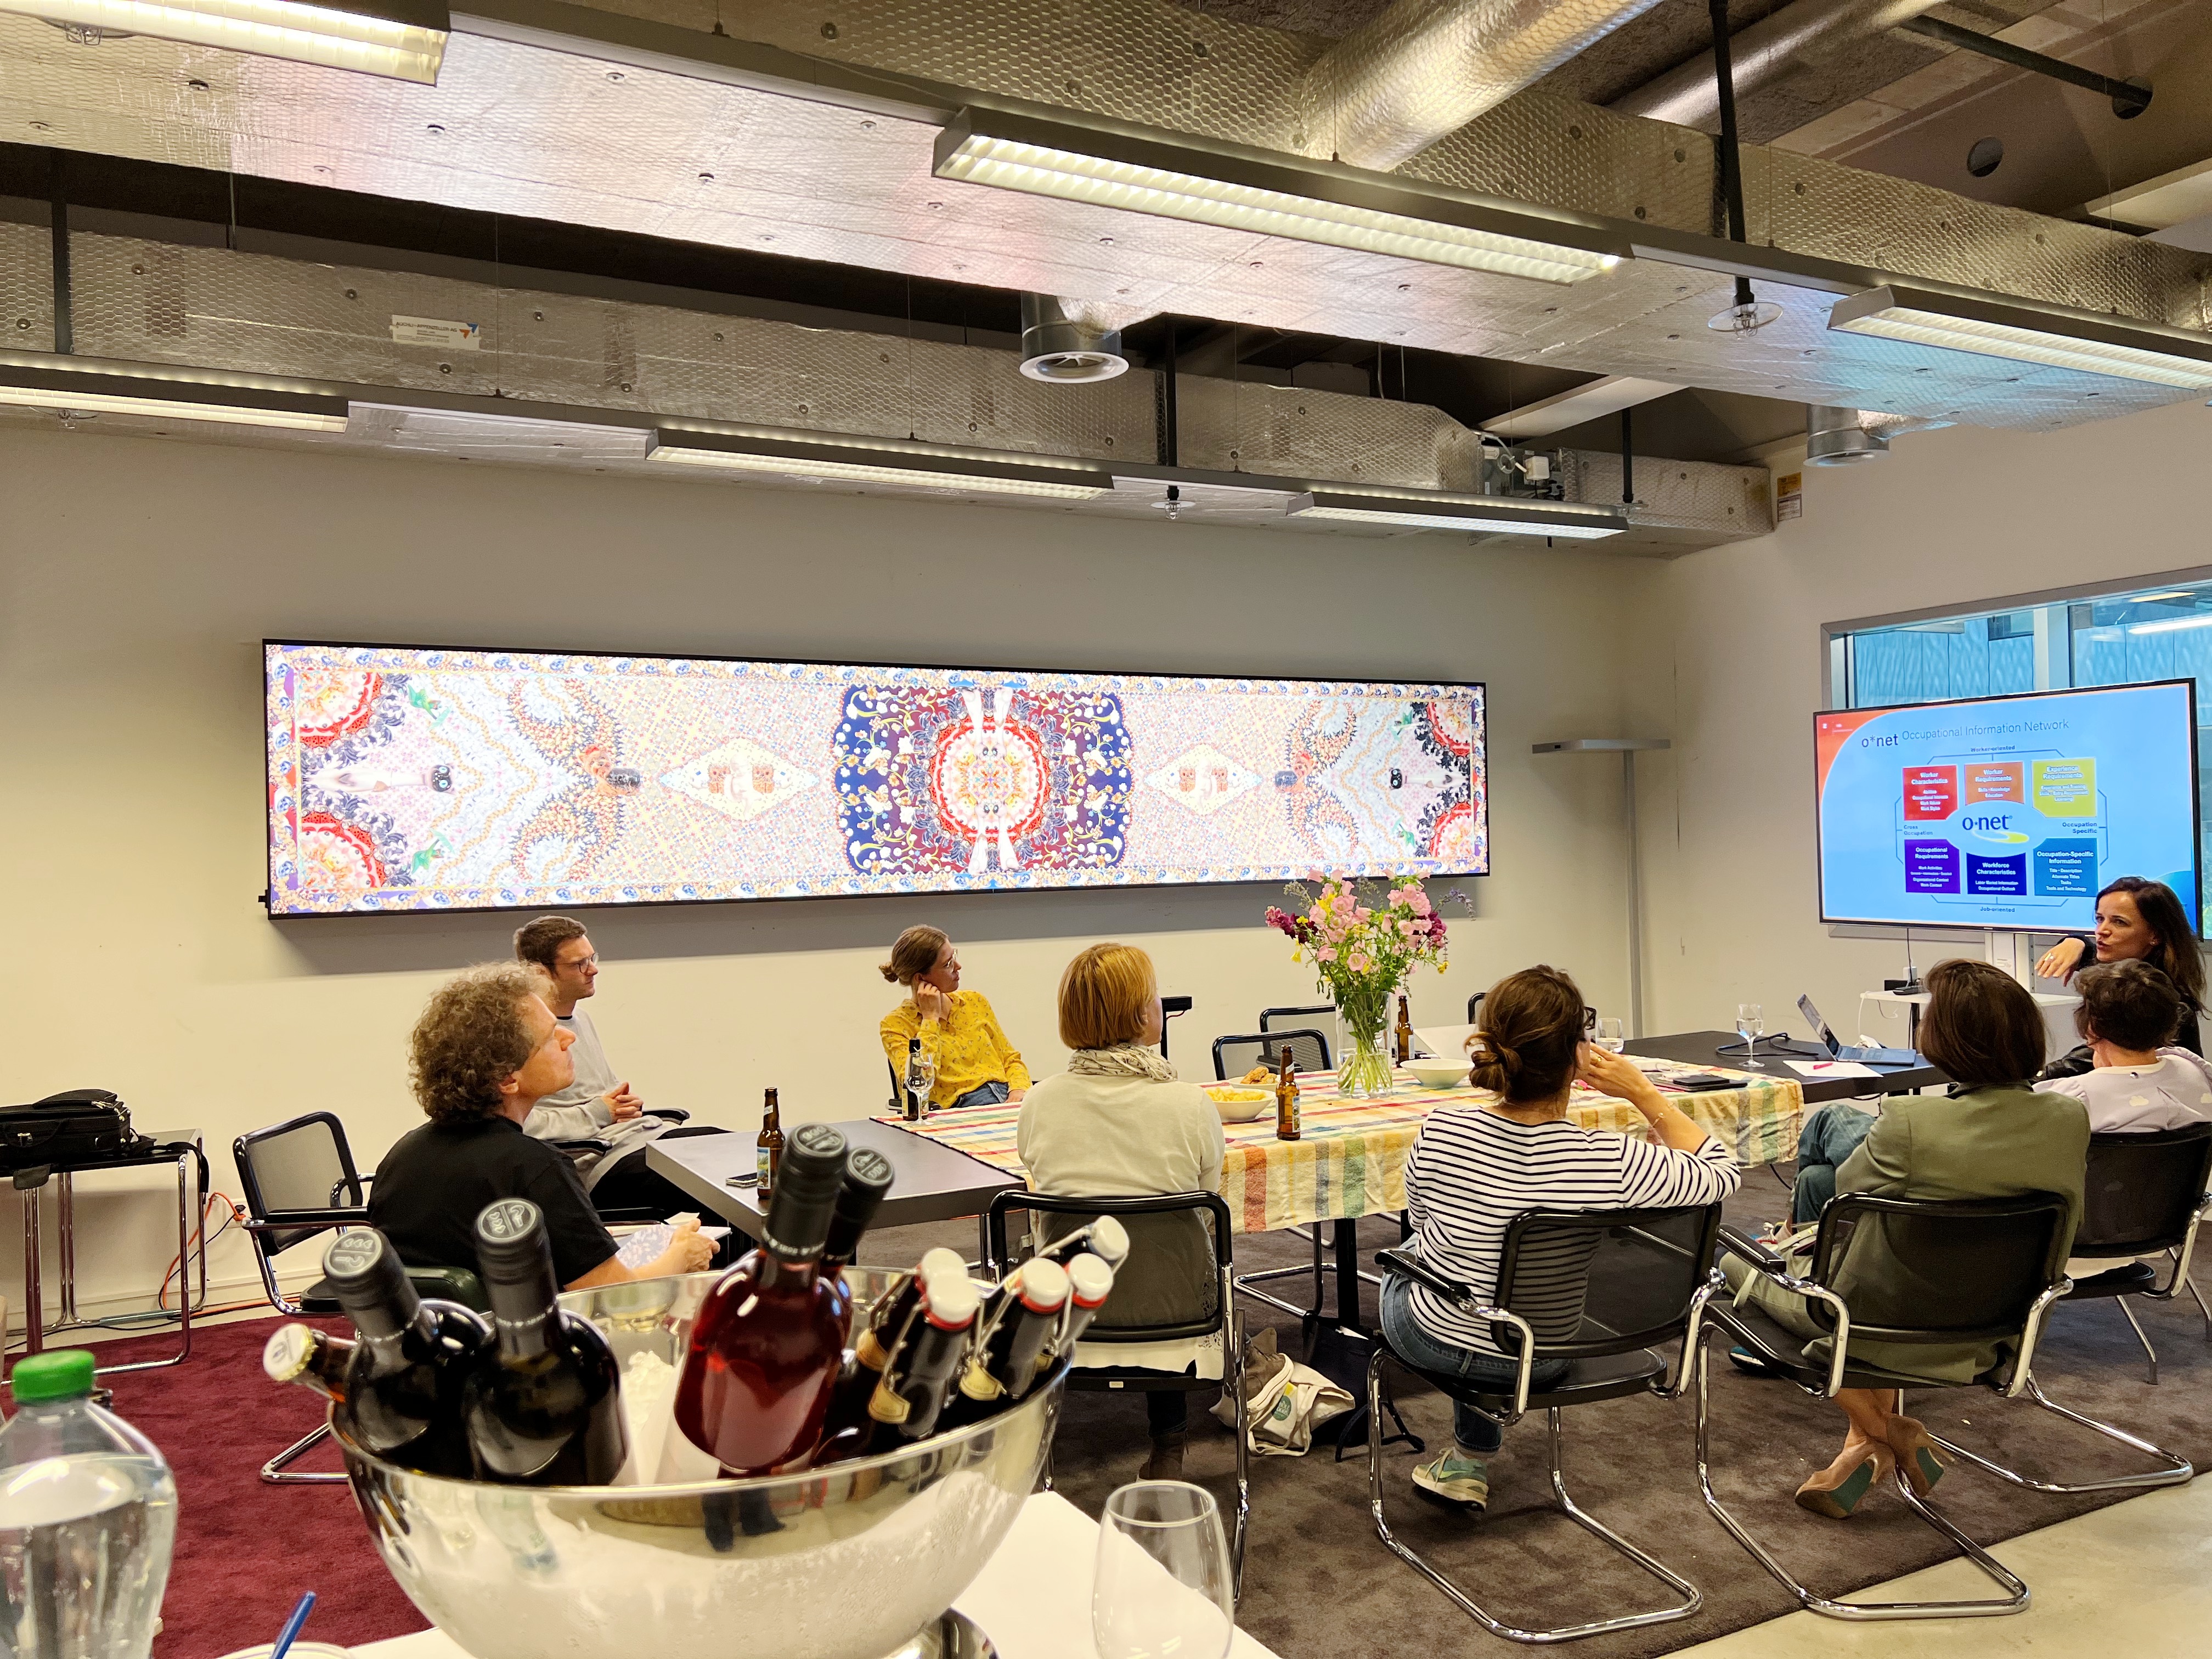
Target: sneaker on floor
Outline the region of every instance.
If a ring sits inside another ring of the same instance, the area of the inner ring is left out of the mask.
[[[1489,1491],[1486,1462],[1463,1455],[1455,1448],[1449,1449],[1427,1463],[1416,1465],[1411,1477],[1419,1492],[1441,1500],[1479,1513],[1486,1508]]]

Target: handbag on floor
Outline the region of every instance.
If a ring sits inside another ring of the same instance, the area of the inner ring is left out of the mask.
[[[1315,1429],[1353,1408],[1350,1392],[1316,1370],[1279,1352],[1276,1331],[1268,1328],[1246,1345],[1243,1371],[1249,1450],[1259,1455],[1303,1455],[1311,1446]],[[1218,1419],[1234,1431],[1236,1404],[1225,1395],[1212,1409]]]

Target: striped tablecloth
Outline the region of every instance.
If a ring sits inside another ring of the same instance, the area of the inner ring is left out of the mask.
[[[1346,1101],[1337,1097],[1333,1073],[1300,1077],[1302,1139],[1287,1142],[1275,1138],[1273,1111],[1255,1122],[1224,1125],[1225,1151],[1220,1188],[1241,1232],[1255,1233],[1328,1219],[1395,1212],[1405,1207],[1404,1163],[1429,1112],[1447,1105],[1476,1103],[1493,1097],[1469,1086],[1433,1091],[1404,1076],[1395,1092],[1378,1099]],[[1667,1079],[1698,1068],[1655,1060],[1645,1068],[1686,1113],[1720,1139],[1745,1164],[1769,1164],[1793,1158],[1805,1108],[1796,1079],[1752,1074],[1746,1088],[1692,1092],[1673,1090]],[[879,1120],[928,1137],[1015,1175],[1025,1174],[1014,1147],[1020,1106],[1008,1104],[941,1112],[917,1124],[887,1116]],[[1632,1106],[1576,1085],[1569,1116],[1580,1126],[1650,1138],[1642,1117]]]

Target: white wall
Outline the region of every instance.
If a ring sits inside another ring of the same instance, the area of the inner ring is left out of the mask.
[[[271,924],[255,899],[264,884],[258,641],[282,636],[841,659],[1486,680],[1491,684],[1494,878],[1470,883],[1480,915],[1455,927],[1454,968],[1416,995],[1416,1019],[1457,1021],[1468,992],[1539,957],[1568,968],[1610,1009],[1625,987],[1617,768],[1601,757],[1530,757],[1531,741],[1650,725],[1620,647],[1644,629],[1664,567],[1586,552],[1472,549],[1453,537],[1355,540],[385,458],[9,428],[0,430],[0,730],[7,738],[0,997],[9,1030],[0,1094],[18,1102],[79,1085],[117,1090],[145,1127],[201,1127],[227,1187],[231,1138],[313,1105],[337,1109],[368,1163],[418,1119],[404,1086],[404,1033],[440,975],[507,951],[513,916],[340,918]],[[886,1091],[873,1026],[890,999],[873,967],[902,926],[928,918],[959,939],[968,973],[1042,1072],[1057,1068],[1052,988],[1075,947],[1103,937],[1139,941],[1198,1007],[1170,1035],[1178,1062],[1204,1075],[1212,1035],[1246,1029],[1262,1005],[1310,1000],[1311,984],[1259,918],[1275,894],[1254,887],[900,901],[866,899],[589,914],[605,969],[592,1013],[616,1063],[648,1099],[750,1131],[769,1083],[796,1121],[877,1110]],[[171,1251],[162,1198],[106,1176],[83,1183],[81,1263],[88,1296],[143,1299]],[[0,1216],[0,1295],[19,1296],[13,1217]],[[217,1276],[239,1280],[249,1259],[226,1249]]]
[[[1762,1002],[1771,1027],[1808,990],[1839,1030],[1856,1030],[1857,994],[1903,971],[1902,940],[1832,938],[1818,921],[1810,716],[1825,704],[1822,623],[2168,572],[2212,562],[2203,528],[2203,479],[2212,412],[2192,402],[2119,421],[2045,434],[1959,428],[1903,437],[1885,459],[1858,468],[1805,470],[1805,515],[1760,539],[1686,556],[1666,570],[1660,603],[1641,631],[1638,682],[1652,699],[1650,726],[1672,733],[1674,747],[1640,770],[1653,1029],[1727,1027],[1740,1000]],[[1979,947],[1918,944],[1919,965]]]

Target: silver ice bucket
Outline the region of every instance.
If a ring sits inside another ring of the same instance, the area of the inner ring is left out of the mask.
[[[947,1609],[997,1548],[1038,1479],[1058,1413],[1064,1363],[1023,1401],[994,1417],[888,1455],[794,1475],[678,1486],[531,1488],[428,1477],[376,1459],[336,1431],[355,1495],[385,1564],[420,1611],[476,1659],[872,1659],[988,1652]],[[680,1365],[697,1308],[718,1273],[563,1294],[562,1305],[591,1319],[609,1336],[620,1363],[641,1351]],[[884,1269],[845,1270],[862,1308],[898,1276]]]

